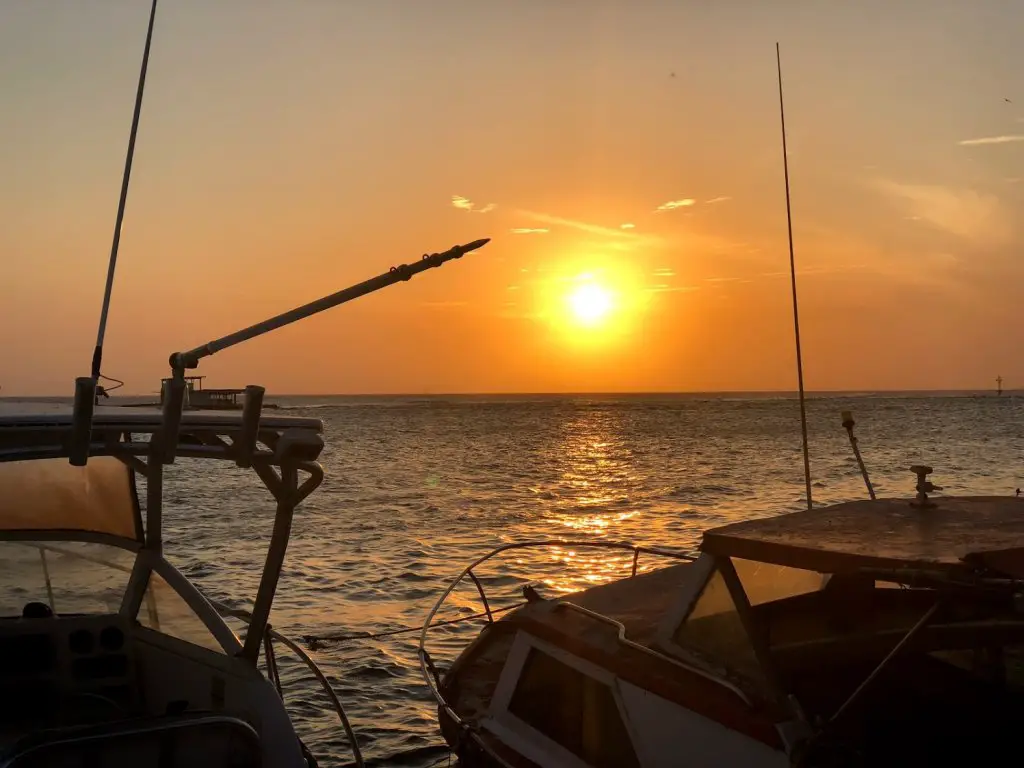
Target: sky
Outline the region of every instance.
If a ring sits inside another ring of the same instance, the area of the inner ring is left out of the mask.
[[[162,0],[159,6],[104,353],[104,373],[126,381],[125,393],[155,393],[171,352],[191,348],[434,251],[487,236],[492,243],[461,260],[207,359],[199,367],[209,386],[263,385],[273,393],[608,392],[794,390],[796,381],[775,47],[781,45],[805,382],[809,390],[976,389],[1024,386],[1021,330],[1024,319],[1024,180],[1024,5],[1008,0],[804,1],[524,0],[514,3],[423,0]],[[0,3],[0,395],[71,395],[75,377],[89,374],[149,8],[146,0],[36,0]]]

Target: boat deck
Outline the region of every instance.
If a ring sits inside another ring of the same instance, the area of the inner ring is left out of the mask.
[[[1024,497],[933,497],[934,507],[914,507],[909,500],[891,499],[849,502],[822,509],[807,510],[770,518],[741,522],[705,532],[701,549],[715,554],[833,574],[865,568],[927,568],[955,571],[968,569],[964,561],[981,553],[998,551],[1024,539]]]

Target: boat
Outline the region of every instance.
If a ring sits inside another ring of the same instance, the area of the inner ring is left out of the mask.
[[[664,766],[864,766],[1002,763],[1016,748],[1024,704],[1024,500],[1015,496],[936,497],[929,467],[915,466],[917,494],[910,498],[859,500],[727,525],[706,531],[695,554],[605,542],[524,542],[502,546],[465,568],[434,606],[421,632],[420,657],[425,678],[437,702],[441,731],[464,767],[541,768],[660,768]],[[616,547],[632,553],[632,573],[623,579],[547,600],[534,587],[523,588],[527,601],[501,616],[474,571],[496,556],[529,546]],[[433,619],[457,586],[466,580],[474,582],[486,611],[486,625],[442,674],[427,645]],[[673,564],[637,573],[639,556],[672,558]]]
[[[184,408],[203,410],[240,410],[242,406],[241,398],[245,390],[241,388],[204,388],[202,382],[205,376],[184,376],[186,388],[184,404]],[[170,379],[166,378],[161,381],[161,399],[157,406],[162,406],[164,394]],[[276,407],[265,403],[263,408]]]
[[[0,766],[11,768],[43,766],[143,766],[209,768],[311,768],[318,763],[297,735],[286,710],[278,654],[283,648],[293,652],[325,689],[361,765],[358,747],[335,691],[313,660],[300,646],[270,626],[269,619],[297,506],[320,485],[324,472],[316,461],[324,446],[320,419],[261,415],[258,396],[250,395],[242,413],[185,412],[173,443],[162,412],[112,406],[97,407],[92,416],[86,465],[70,464],[75,424],[72,408],[50,404],[0,403],[0,537],[4,576],[0,633],[0,705],[3,709]],[[163,465],[179,457],[200,460],[191,470],[204,473],[211,463],[235,463],[263,482],[277,508],[260,583],[249,612],[216,603],[172,565],[165,550],[162,528],[165,487]],[[144,478],[144,496],[137,490],[136,479]]]

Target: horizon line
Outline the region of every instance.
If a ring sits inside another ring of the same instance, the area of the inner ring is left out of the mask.
[[[277,393],[267,392],[265,396],[269,398],[292,398],[345,397],[358,398],[383,397],[392,398],[425,397],[557,397],[580,396],[625,396],[678,395],[682,396],[709,395],[798,395],[798,389],[724,389],[720,390],[646,390],[616,391],[612,390],[546,391],[476,391],[424,392],[357,392],[353,393],[303,392]],[[988,393],[998,392],[995,388],[906,388],[900,389],[878,388],[858,388],[854,389],[821,389],[805,390],[805,394],[830,395],[913,394]],[[46,399],[73,399],[73,395],[0,394],[0,400]],[[159,393],[154,392],[111,394],[111,400],[158,397]],[[1002,388],[1002,394],[1024,392],[1024,388]]]

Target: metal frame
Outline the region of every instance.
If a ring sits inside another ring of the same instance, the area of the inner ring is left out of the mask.
[[[631,746],[642,768],[650,763],[644,754],[618,687],[618,678],[613,673],[534,636],[520,629],[514,639],[491,700],[488,717],[480,724],[483,728],[492,731],[526,758],[538,762],[537,757],[552,759],[566,768],[593,768],[590,764],[513,713],[508,708],[531,648],[546,654],[557,661],[606,686],[610,689],[620,717],[630,739]]]
[[[422,674],[440,710],[444,712],[456,726],[494,761],[497,765],[512,768],[509,763],[493,750],[479,734],[479,724],[463,720],[445,699],[440,689],[440,678],[427,648],[427,636],[432,626],[439,626],[432,620],[455,589],[467,578],[474,583],[485,609],[484,613],[488,627],[495,622],[495,615],[508,608],[492,608],[482,584],[473,571],[477,567],[505,552],[528,548],[565,547],[599,549],[610,549],[633,552],[630,578],[637,576],[639,556],[643,553],[692,563],[696,558],[693,554],[665,549],[640,546],[628,543],[590,540],[554,539],[515,542],[499,546],[475,560],[462,570],[443,592],[430,610],[424,622],[420,635],[418,650]]]

